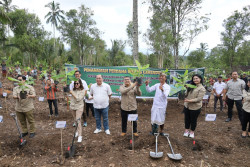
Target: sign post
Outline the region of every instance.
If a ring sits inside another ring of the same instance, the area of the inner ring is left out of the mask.
[[[63,148],[62,133],[63,130],[66,126],[66,121],[56,121],[56,128],[59,128],[61,132],[61,157],[62,163],[64,158],[63,155]]]
[[[133,129],[133,122],[138,120],[138,114],[129,114],[128,117],[128,121],[131,121],[132,127],[132,149],[134,152],[134,137],[133,132],[134,134]]]
[[[6,101],[7,93],[5,92],[3,92],[3,96],[5,99],[5,103],[6,107],[5,105],[6,113],[8,113],[7,110],[7,99]]]

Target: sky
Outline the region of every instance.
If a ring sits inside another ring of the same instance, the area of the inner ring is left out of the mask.
[[[133,1],[131,0],[56,0],[54,1],[60,3],[60,8],[66,12],[72,9],[77,9],[83,4],[87,7],[91,8],[94,12],[93,19],[97,22],[96,26],[99,30],[103,32],[101,38],[107,43],[107,48],[111,48],[111,40],[118,39],[127,40],[126,28],[129,21],[132,21],[132,17]],[[210,18],[211,19],[208,24],[210,28],[196,37],[189,50],[194,50],[200,47],[200,43],[207,43],[209,50],[221,43],[221,33],[224,29],[222,25],[224,19],[228,18],[236,10],[241,11],[244,6],[250,5],[250,0],[203,0],[202,7],[200,11],[201,15],[203,15],[207,13],[211,13]],[[50,10],[44,6],[53,0],[13,0],[12,4],[17,6],[21,9],[25,8],[31,13],[35,13],[40,19],[46,31],[53,31],[51,24],[46,24],[46,20],[44,17]],[[150,46],[148,46],[144,37],[143,38],[143,34],[146,33],[149,26],[149,19],[152,15],[152,13],[148,13],[148,3],[142,3],[146,0],[138,0],[138,15],[139,31],[142,33],[139,37],[139,51],[146,54],[152,52]],[[125,49],[125,53],[131,53],[131,49],[128,45]],[[57,30],[56,37],[60,36],[60,34]]]

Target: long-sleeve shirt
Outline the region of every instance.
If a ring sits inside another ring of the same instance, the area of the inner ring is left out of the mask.
[[[156,91],[155,94],[153,102],[153,106],[154,105],[159,108],[166,108],[167,104],[167,98],[170,92],[170,88],[171,89],[169,85],[165,83],[163,85],[163,91],[159,88],[161,84],[159,83],[156,84],[152,86],[150,88],[148,84],[146,87],[146,91],[149,92]]]
[[[198,84],[196,88],[195,88],[187,94],[187,95],[186,99],[191,100],[193,101],[189,102],[185,102],[184,105],[187,108],[191,110],[197,110],[201,108],[202,106],[202,101],[204,96],[206,92],[206,90],[203,86],[202,84]]]
[[[248,90],[248,93],[245,89],[243,92],[243,96],[244,100],[243,107],[242,107],[246,112],[250,113],[250,90]]]
[[[73,110],[77,110],[84,107],[84,101],[83,101],[85,94],[85,89],[81,90],[73,90],[72,93],[73,94],[70,98],[70,109]],[[77,98],[72,97],[74,96]]]
[[[46,84],[45,89],[46,91],[47,89],[47,100],[55,100],[56,98],[56,92],[59,90],[57,89],[59,88],[55,87],[48,86]]]
[[[137,96],[141,96],[142,93],[139,87],[134,87],[131,85],[127,87],[125,85],[121,85],[119,89],[119,90],[121,93],[121,109],[125,111],[133,111],[137,109],[136,95]]]

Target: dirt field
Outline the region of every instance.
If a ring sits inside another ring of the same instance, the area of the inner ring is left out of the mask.
[[[139,121],[138,122],[138,131],[140,136],[135,141],[135,151],[130,151],[131,125],[128,123],[128,134],[124,137],[120,137],[121,129],[120,102],[114,99],[110,101],[109,117],[109,123],[111,134],[110,136],[103,133],[97,134],[93,134],[95,127],[95,120],[91,115],[87,120],[88,126],[83,128],[83,142],[80,144],[76,143],[77,147],[76,154],[74,158],[65,159],[63,166],[90,166],[97,167],[101,166],[105,167],[128,166],[134,167],[147,166],[192,166],[196,167],[203,166],[210,166],[227,167],[231,166],[244,167],[250,166],[249,160],[250,156],[250,138],[241,139],[241,128],[236,113],[234,113],[233,120],[228,123],[224,122],[227,116],[225,111],[222,113],[218,113],[217,118],[215,122],[205,122],[205,111],[204,107],[202,113],[199,117],[197,129],[195,135],[197,150],[193,152],[193,139],[183,137],[184,125],[184,116],[181,112],[183,108],[183,104],[179,104],[174,100],[169,100],[165,125],[165,132],[170,134],[170,140],[176,153],[180,153],[183,157],[182,161],[176,162],[168,158],[167,153],[171,152],[166,138],[161,135],[158,139],[158,151],[162,151],[164,154],[162,158],[157,160],[150,158],[149,151],[155,151],[155,137],[148,135],[151,130],[150,119],[150,111],[152,104],[152,100],[139,101],[138,106]],[[18,133],[13,119],[9,114],[14,111],[14,101],[10,95],[7,99],[7,114],[5,108],[6,104],[3,98],[0,99],[3,107],[0,111],[0,115],[4,117],[3,123],[0,123],[0,142],[3,154],[0,158],[0,166],[60,166],[61,143],[60,142],[60,130],[55,128],[55,121],[60,120],[67,121],[67,126],[63,131],[63,147],[65,152],[72,139],[74,128],[72,127],[73,119],[71,113],[67,111],[65,103],[61,101],[59,105],[59,117],[55,118],[49,119],[48,115],[49,111],[47,101],[39,102],[37,97],[43,96],[40,84],[35,85],[37,96],[35,103],[35,115],[37,134],[33,139],[26,137],[27,143],[24,147],[19,148],[19,142]],[[4,88],[11,89],[13,84],[8,81],[3,81]],[[212,108],[208,108],[206,113],[214,113]],[[58,95],[62,98],[62,92]]]

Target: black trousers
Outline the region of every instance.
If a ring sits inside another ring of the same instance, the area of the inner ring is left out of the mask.
[[[214,111],[216,111],[217,103],[218,99],[220,102],[220,111],[224,110],[223,109],[223,99],[222,98],[224,97],[220,96],[221,97],[214,96]]]
[[[191,126],[191,130],[194,131],[195,131],[197,124],[197,120],[199,115],[201,111],[201,109],[195,110],[189,110],[188,108],[184,107],[184,111],[185,117],[184,116],[185,122],[185,129],[190,129]]]
[[[248,130],[249,133],[250,131],[250,113],[246,112],[243,108],[242,110],[242,131],[246,131],[247,127],[247,123],[249,125]]]
[[[121,109],[122,124],[122,132],[125,133],[126,133],[127,129],[127,126],[128,114],[137,114],[137,110],[131,111],[125,111]],[[133,121],[133,132],[136,133],[137,131],[137,121]]]
[[[92,114],[93,118],[95,116],[94,111],[93,103],[86,103],[86,113],[88,118],[89,114],[89,109],[91,109]]]
[[[50,115],[53,115],[52,103],[53,103],[55,110],[55,115],[58,115],[58,109],[57,104],[57,100],[56,99],[54,100],[47,100],[48,102],[50,111]]]
[[[241,123],[242,123],[242,105],[243,107],[242,102],[242,100],[233,100],[228,98],[227,100],[228,110],[228,118],[232,118],[233,113],[232,108],[233,110],[234,102],[235,102],[238,113],[238,116]]]

